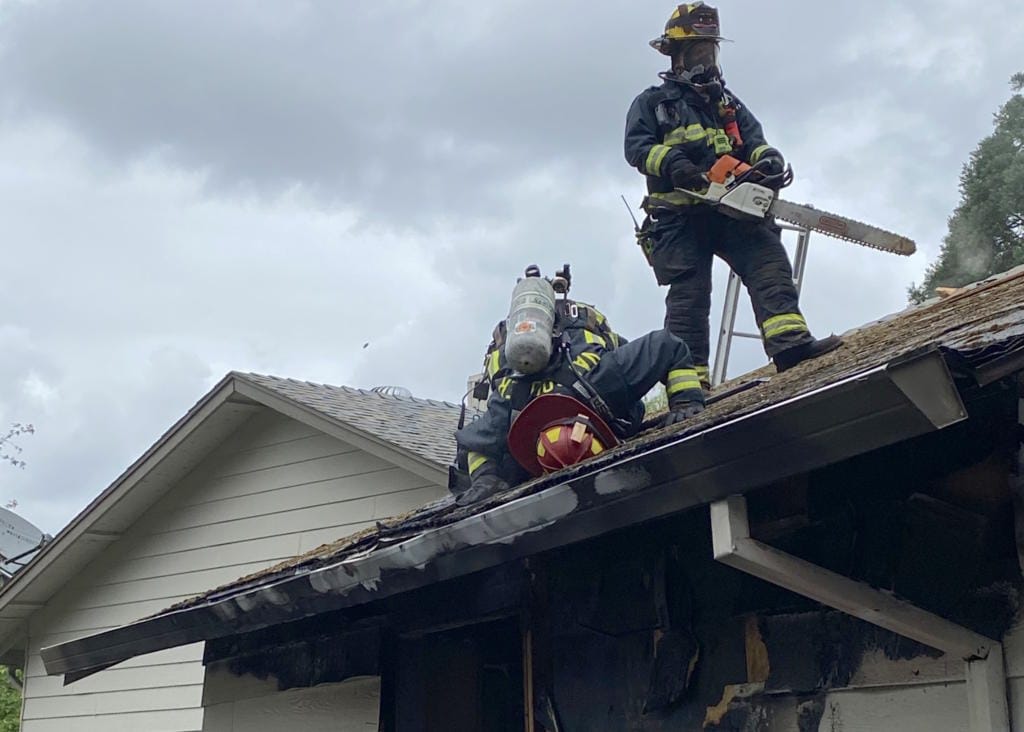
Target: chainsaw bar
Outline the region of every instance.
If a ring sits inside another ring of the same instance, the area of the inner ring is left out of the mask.
[[[817,209],[813,206],[797,204],[776,198],[769,212],[777,218],[800,227],[815,231],[831,237],[868,247],[908,257],[916,251],[916,245],[914,241],[906,237],[851,219]]]

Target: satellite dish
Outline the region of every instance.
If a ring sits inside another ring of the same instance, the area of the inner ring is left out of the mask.
[[[8,509],[0,508],[0,575],[8,579],[28,563],[38,550],[52,539],[30,522]]]

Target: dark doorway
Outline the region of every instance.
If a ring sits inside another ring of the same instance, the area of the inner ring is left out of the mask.
[[[525,727],[521,630],[518,618],[510,618],[398,641],[395,683],[396,728],[405,732],[520,732]]]

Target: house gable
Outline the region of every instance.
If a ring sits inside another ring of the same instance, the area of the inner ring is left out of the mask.
[[[71,729],[202,729],[202,644],[195,644],[131,661],[70,687],[45,674],[38,649],[151,615],[169,604],[299,555],[341,535],[374,525],[375,520],[415,508],[440,496],[444,489],[435,482],[273,410],[262,407],[129,527],[29,618],[23,730],[33,732]]]
[[[0,650],[10,665],[25,665],[26,681],[23,730],[201,728],[202,644],[195,644],[117,666],[106,679],[88,680],[70,689],[45,676],[38,649],[145,617],[172,603],[302,554],[340,536],[372,525],[377,519],[418,508],[443,494],[451,441],[422,439],[424,434],[449,435],[459,414],[455,405],[251,374],[230,373],[85,509],[15,579],[0,590]],[[400,438],[416,424],[418,439]]]

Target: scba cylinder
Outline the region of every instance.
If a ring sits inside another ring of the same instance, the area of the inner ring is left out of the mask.
[[[556,303],[556,295],[550,282],[542,277],[536,268],[531,267],[526,271],[527,276],[519,281],[513,291],[509,314],[506,322],[507,332],[505,346],[505,356],[510,367],[525,374],[537,373],[546,367],[552,354],[552,341]]]

